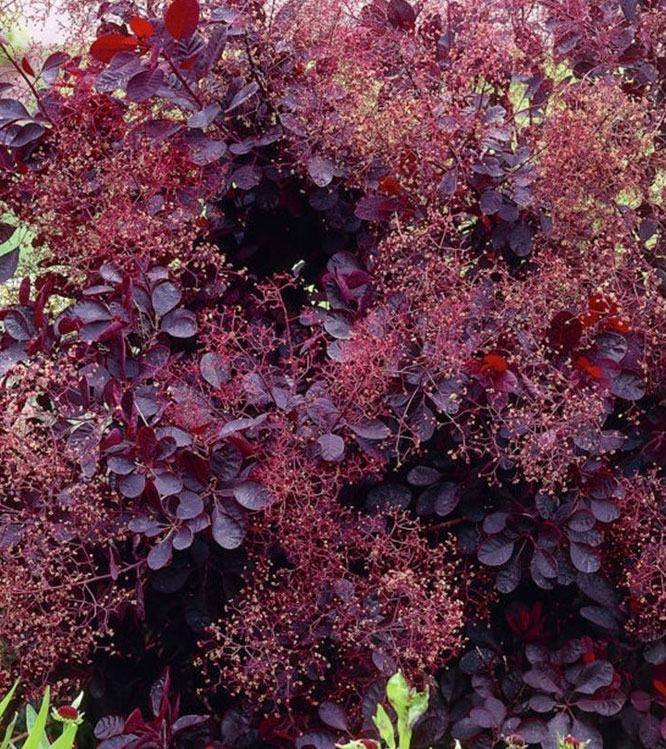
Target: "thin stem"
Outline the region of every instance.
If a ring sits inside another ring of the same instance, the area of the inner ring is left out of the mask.
[[[15,69],[26,83],[33,95],[40,111],[47,120],[52,123],[52,120],[45,109],[42,103],[38,92],[33,82],[28,77],[22,68],[17,62],[14,57],[9,51],[5,45],[0,42],[0,51],[6,56],[10,63]]]

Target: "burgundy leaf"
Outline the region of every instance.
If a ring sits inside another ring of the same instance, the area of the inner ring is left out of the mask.
[[[167,30],[174,39],[181,40],[191,37],[195,32],[199,23],[200,8],[197,0],[174,0],[168,7],[165,14],[165,25]]]

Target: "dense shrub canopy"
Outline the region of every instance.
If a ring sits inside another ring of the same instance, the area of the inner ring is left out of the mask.
[[[72,37],[86,37],[82,54],[16,55],[2,36],[0,48],[11,62],[0,92],[1,303],[0,318],[0,674],[37,689],[47,680],[66,694],[84,684],[104,747],[310,744],[327,749],[341,732],[366,730],[387,676],[399,668],[432,691],[431,708],[415,732],[419,747],[458,737],[466,748],[487,749],[511,735],[548,748],[565,733],[590,741],[589,746],[666,746],[666,504],[666,345],[665,189],[666,5],[659,0],[375,0],[350,4],[341,0],[103,2],[90,29],[91,3],[71,0]]]

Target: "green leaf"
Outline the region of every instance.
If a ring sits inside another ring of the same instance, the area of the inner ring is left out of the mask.
[[[375,716],[373,717],[373,721],[379,732],[380,736],[390,749],[396,749],[394,728],[389,717],[384,708],[381,704],[378,704]]]
[[[45,736],[45,727],[48,715],[48,711],[50,698],[50,690],[47,685],[45,692],[40,708],[39,712],[33,723],[29,728],[29,734],[23,746],[23,749],[37,749],[41,744],[42,740]],[[26,723],[28,723],[28,710],[26,707]]]
[[[386,693],[390,703],[396,712],[399,719],[406,720],[410,698],[410,689],[402,673],[398,672],[391,677],[388,681],[386,689]]]
[[[78,726],[76,723],[70,723],[65,726],[62,733],[50,746],[51,749],[72,749],[76,735]]]
[[[26,728],[29,734],[32,730],[37,720],[38,716],[31,704],[27,704],[25,709],[26,719]],[[46,735],[44,735],[38,745],[38,749],[49,749],[50,744]]]
[[[18,713],[15,713],[12,719],[8,725],[5,731],[4,737],[1,746],[0,744],[0,749],[7,749],[12,736],[15,724],[18,717]]]
[[[18,685],[18,679],[12,687],[7,695],[4,697],[0,703],[0,717],[1,719],[6,710],[14,695],[16,689]]]
[[[412,728],[423,714],[427,711],[429,700],[429,689],[427,689],[422,693],[412,692],[410,696],[407,719],[407,723],[408,727]]]
[[[336,749],[365,749],[365,746],[363,742],[359,740],[352,740],[344,744],[335,744]]]

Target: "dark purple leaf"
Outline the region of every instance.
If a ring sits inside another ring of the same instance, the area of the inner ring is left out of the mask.
[[[201,724],[210,719],[209,716],[201,715],[184,715],[177,719],[171,726],[172,735],[176,735],[181,732],[187,729]]]
[[[604,749],[604,743],[598,730],[593,726],[577,718],[574,718],[571,729],[571,733],[580,741],[585,743],[585,749]]]
[[[482,213],[486,215],[491,215],[497,213],[502,206],[503,200],[501,194],[493,190],[487,190],[481,195],[480,206]]]
[[[510,560],[508,564],[498,571],[496,579],[496,586],[498,591],[506,595],[514,591],[519,584],[522,576],[521,566],[519,556]]]
[[[182,295],[178,287],[168,281],[164,281],[156,286],[153,290],[151,298],[153,308],[158,317],[162,317],[176,307],[181,301]]]
[[[375,509],[386,510],[395,507],[406,509],[411,501],[411,493],[408,488],[400,484],[386,483],[374,487],[369,491],[366,501],[366,507],[370,509]]]
[[[0,377],[4,376],[13,366],[27,357],[26,351],[22,348],[22,344],[17,343],[2,351],[0,351]]]
[[[158,570],[170,564],[172,557],[172,542],[171,537],[167,537],[166,539],[152,547],[148,555],[147,561],[150,569],[154,570]]]
[[[190,157],[192,162],[200,166],[205,166],[219,160],[227,152],[227,146],[224,140],[214,140],[207,138],[203,138],[202,140],[195,142],[189,144],[190,150]]]
[[[453,195],[456,192],[458,179],[458,170],[454,167],[446,172],[442,178],[439,185],[439,189],[442,194],[449,196]]]
[[[127,475],[134,471],[136,466],[133,460],[121,455],[116,455],[108,457],[107,464],[108,468],[113,472],[119,475]]]
[[[556,703],[556,699],[548,695],[538,694],[530,697],[529,704],[534,711],[540,713],[546,713],[552,710]]]
[[[344,454],[345,446],[344,440],[340,436],[330,433],[319,436],[317,441],[320,447],[322,459],[326,461],[337,461],[341,459]]]
[[[649,749],[654,749],[659,743],[661,737],[660,720],[654,715],[650,713],[644,716],[641,720],[638,730],[638,734],[643,746]]]
[[[12,237],[16,230],[16,227],[6,223],[0,223],[0,244],[7,242]],[[4,281],[0,281],[0,282],[4,283]]]
[[[11,136],[6,144],[13,148],[20,148],[36,140],[42,136],[45,131],[43,126],[35,122],[31,122],[20,126],[16,126],[6,132],[11,134]]]
[[[570,542],[570,556],[575,568],[582,572],[591,573],[598,571],[601,564],[599,553],[593,548],[586,544]]]
[[[319,706],[318,713],[321,720],[329,726],[341,731],[347,731],[349,726],[347,716],[343,707],[332,702],[328,701],[323,703]]]
[[[177,530],[173,537],[172,542],[173,548],[179,551],[187,549],[192,545],[194,538],[193,530],[189,526],[185,525]]]
[[[532,233],[528,226],[521,222],[515,225],[509,233],[509,245],[512,251],[519,257],[525,257],[529,255],[532,249]]]
[[[144,70],[132,76],[127,82],[126,91],[127,98],[131,101],[139,103],[147,100],[158,93],[164,82],[164,73],[158,68],[151,70]]]
[[[334,175],[334,167],[328,160],[318,156],[315,156],[309,160],[307,167],[308,173],[315,184],[320,187],[327,187],[331,182]]]
[[[541,743],[543,749],[558,749],[561,745],[561,739],[571,733],[572,720],[570,716],[567,712],[559,712],[547,723],[548,735]]]
[[[272,502],[273,498],[267,488],[261,484],[251,481],[246,481],[237,485],[233,490],[235,499],[244,507],[249,510],[257,511],[262,510],[269,506]]]
[[[636,374],[628,370],[624,370],[612,378],[611,385],[611,392],[616,396],[625,400],[632,401],[640,400],[645,394],[645,383],[643,379]]]
[[[207,106],[205,108],[191,116],[188,120],[188,127],[193,128],[204,128],[212,124],[217,116],[221,113],[221,108],[219,104],[215,103]]]
[[[140,473],[131,473],[121,477],[118,482],[118,487],[121,493],[124,496],[131,499],[139,497],[142,493],[145,487],[145,476]]]
[[[233,111],[241,106],[257,93],[259,86],[255,81],[253,81],[246,85],[235,95],[226,111],[228,113]]]
[[[267,414],[261,414],[260,416],[249,418],[240,418],[229,421],[219,429],[218,434],[219,438],[227,437],[242,431],[254,428],[260,425],[266,421]]]
[[[188,338],[196,335],[198,329],[197,325],[196,316],[191,311],[178,309],[170,312],[161,320],[161,330],[176,338]]]
[[[596,660],[583,666],[581,670],[575,685],[575,689],[580,693],[590,695],[594,694],[597,690],[610,685],[613,679],[614,673],[613,667],[606,661]]]
[[[626,337],[620,334],[610,332],[598,335],[595,340],[595,346],[602,357],[618,363],[622,361],[626,354],[628,349],[628,345]]]
[[[598,521],[604,523],[609,523],[619,518],[620,512],[617,506],[613,503],[609,501],[599,500],[592,500],[590,504],[591,512]]]
[[[522,721],[516,730],[516,734],[520,736],[529,744],[538,744],[547,737],[548,731],[546,723],[542,720],[535,718],[529,718]]]
[[[92,300],[86,300],[77,303],[71,310],[83,323],[105,322],[110,321],[112,316],[107,306],[103,303]]]
[[[548,579],[557,577],[558,573],[558,567],[556,559],[550,552],[540,548],[535,548],[532,559],[532,563],[540,575]]]
[[[424,487],[432,485],[440,479],[442,475],[437,469],[427,466],[416,466],[410,470],[407,476],[407,482],[413,486]]]
[[[492,535],[499,533],[505,529],[509,515],[507,512],[493,512],[485,517],[482,526],[485,533]]]
[[[573,514],[568,521],[568,526],[575,531],[583,532],[589,530],[594,527],[596,523],[595,519],[591,513],[585,510],[581,510]]]
[[[531,669],[523,674],[523,680],[527,685],[547,694],[552,694],[559,696],[562,692],[560,684],[561,682],[558,671],[552,666],[542,663],[536,663]]]
[[[0,283],[6,283],[11,277],[12,279],[18,265],[19,247],[15,248],[17,249],[11,250],[0,257]]]
[[[422,506],[432,506],[433,511],[440,516],[444,517],[452,513],[459,504],[461,497],[456,484],[451,482],[443,482],[425,490],[420,496],[419,501]]]
[[[599,626],[612,631],[617,629],[618,625],[618,621],[609,609],[601,606],[596,606],[590,605],[581,607],[580,612],[581,616]]]
[[[242,455],[236,448],[227,443],[223,443],[213,451],[210,458],[210,469],[220,482],[229,482],[236,478],[241,469],[242,461]]]
[[[161,522],[154,518],[150,517],[137,517],[130,520],[128,524],[129,530],[136,533],[141,533],[150,538],[156,537],[162,533],[166,526]]]
[[[201,374],[205,381],[213,387],[218,389],[229,380],[229,366],[221,356],[212,352],[208,352],[201,357],[200,364],[200,368]]]
[[[70,59],[68,55],[63,52],[55,52],[47,57],[42,67],[40,74],[43,80],[50,85],[55,81],[58,75],[60,68]]]
[[[136,741],[138,735],[131,733],[130,733],[112,737],[106,740],[102,741],[97,745],[97,749],[124,749]]]
[[[117,736],[123,732],[125,722],[124,718],[118,715],[108,715],[101,718],[96,724],[94,730],[94,736],[99,740],[105,740]]]
[[[182,479],[173,473],[169,472],[166,472],[155,475],[154,482],[155,487],[161,496],[165,497],[180,493],[183,488],[183,484]]]
[[[9,311],[5,316],[3,321],[4,323],[5,331],[16,341],[22,342],[29,341],[36,332],[29,318],[25,317],[19,309]]]
[[[494,536],[482,542],[479,548],[478,555],[479,560],[484,564],[491,566],[500,566],[506,563],[511,558],[514,548],[514,542],[507,539],[503,536]]]
[[[246,533],[247,523],[244,510],[234,502],[229,500],[222,500],[216,506],[213,512],[212,519],[212,531],[214,539],[222,548],[231,550],[239,547],[242,543]]]
[[[204,503],[202,498],[197,494],[191,491],[185,490],[178,495],[179,503],[176,512],[177,518],[186,520],[194,518],[201,514],[204,508]]]
[[[262,177],[262,171],[259,167],[252,165],[245,165],[234,171],[231,177],[232,182],[240,189],[248,191],[260,184]]]
[[[157,678],[151,687],[149,695],[149,702],[151,711],[154,717],[158,717],[163,716],[168,703],[170,684],[170,670],[168,666],[164,671],[161,676]]]
[[[23,105],[18,100],[4,98],[0,98],[0,125],[4,125],[11,122],[24,119],[31,119],[30,115]]]
[[[315,749],[334,749],[335,743],[335,738],[330,734],[322,732],[311,732],[296,738],[295,743],[296,749],[305,749],[308,747],[312,747]]]
[[[364,439],[373,440],[380,440],[384,439],[390,435],[390,431],[387,425],[378,419],[372,419],[353,425],[349,425],[352,431],[358,436]]]
[[[643,656],[647,662],[654,665],[658,665],[666,661],[666,645],[663,640],[659,640],[659,641],[646,645],[643,651]]]
[[[388,221],[397,207],[397,202],[392,198],[377,195],[375,196],[367,196],[361,199],[358,203],[355,210],[356,217],[362,220],[376,222]]]

